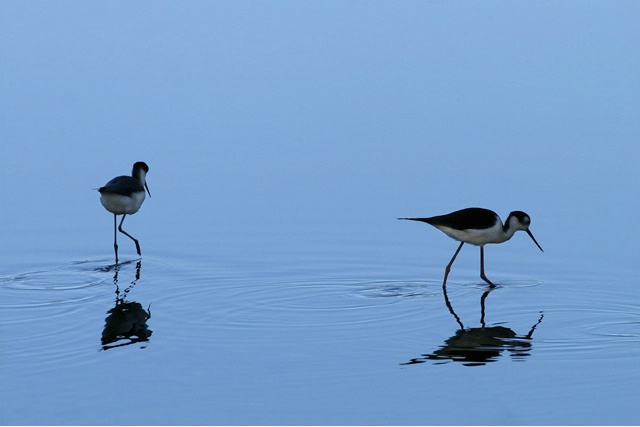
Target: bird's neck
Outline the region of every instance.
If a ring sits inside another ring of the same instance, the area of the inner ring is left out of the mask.
[[[144,186],[146,181],[146,174],[144,170],[140,169],[136,171],[135,172],[133,177],[137,180]]]
[[[509,240],[515,233],[519,229],[512,223],[511,218],[513,217],[508,217],[507,221],[503,227],[503,238],[504,240],[502,242]]]

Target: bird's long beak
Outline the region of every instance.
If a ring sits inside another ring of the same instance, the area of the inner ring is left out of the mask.
[[[528,234],[541,251],[544,252],[540,245],[538,243],[529,229],[526,229],[527,234]]]
[[[146,182],[146,180],[144,185],[146,190],[150,197],[150,194],[148,186]],[[533,236],[532,237],[533,239]]]

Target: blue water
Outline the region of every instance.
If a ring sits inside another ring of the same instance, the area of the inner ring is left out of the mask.
[[[52,4],[4,2],[0,5],[0,45],[4,52],[0,130],[2,149],[0,280],[0,423],[5,424],[639,424],[640,327],[636,217],[639,149],[637,123],[640,62],[636,46],[640,9],[636,2],[584,3],[453,4],[448,2],[315,4],[298,2],[153,4]],[[532,217],[532,230],[544,253],[522,232],[504,244],[486,246],[486,275],[499,286],[490,292],[479,276],[479,249],[465,244],[443,289],[441,278],[458,244],[427,224],[398,221],[397,217],[439,215],[471,205],[494,209],[504,220],[511,210],[524,210]],[[126,219],[123,228],[141,241],[142,257],[125,235],[119,238],[121,265],[113,265],[113,222],[95,190],[117,175],[128,174],[134,161],[147,162],[150,194],[137,214]]]
[[[3,423],[135,424],[405,424],[490,423],[494,424],[557,423],[635,423],[638,413],[634,391],[640,376],[635,366],[640,352],[640,314],[631,270],[608,277],[594,271],[556,266],[539,252],[525,237],[512,243],[519,253],[505,253],[491,262],[498,288],[488,293],[475,272],[477,249],[471,247],[454,268],[446,289],[452,311],[447,307],[440,281],[442,270],[433,260],[446,257],[442,250],[456,246],[434,230],[421,244],[391,240],[358,241],[343,235],[334,240],[295,236],[280,241],[275,234],[256,232],[251,240],[262,256],[231,259],[220,256],[172,257],[150,254],[113,268],[108,255],[41,267],[2,277],[2,369],[5,374]],[[124,331],[138,334],[104,343],[107,318],[114,322],[113,308],[126,312]],[[153,216],[152,202],[135,219]],[[404,234],[391,220],[388,227]],[[209,247],[213,255],[224,250]],[[111,248],[106,240],[103,253]]]

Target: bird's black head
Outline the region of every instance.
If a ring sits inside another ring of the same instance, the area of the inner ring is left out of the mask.
[[[140,181],[144,186],[150,197],[150,192],[148,186],[146,182],[146,173],[148,173],[149,169],[148,165],[144,162],[137,162],[133,165],[132,176]]]
[[[528,228],[531,222],[529,215],[522,211],[514,211],[509,214],[509,217],[507,220],[507,224],[509,222],[509,218],[515,217],[520,224]]]
[[[517,230],[523,230],[527,232],[527,233],[539,249],[544,252],[543,250],[534,237],[532,233],[529,228],[531,221],[529,215],[524,212],[520,211],[514,211],[509,214],[506,224],[509,227],[513,227]],[[512,218],[515,218],[515,221],[512,221]]]
[[[144,162],[138,161],[140,162],[136,162],[133,166],[132,175],[136,176],[136,171],[141,170],[142,170],[146,173],[148,173],[149,169],[148,165]]]

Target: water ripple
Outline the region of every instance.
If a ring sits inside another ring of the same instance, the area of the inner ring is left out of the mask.
[[[279,277],[257,279],[224,277],[212,280],[210,286],[204,286],[200,283],[190,283],[180,287],[171,297],[164,297],[157,304],[166,306],[165,314],[176,321],[192,323],[196,325],[214,324],[226,328],[327,328],[363,325],[384,325],[385,329],[412,328],[411,324],[417,313],[425,309],[420,300],[437,296],[442,290],[437,282],[410,280],[393,281],[387,280],[325,278],[303,278],[296,280]],[[186,320],[180,307],[207,304],[209,310],[193,310]],[[391,308],[403,304],[404,308]]]
[[[90,289],[102,284],[106,280],[101,274],[89,273],[77,274],[81,269],[82,263],[72,263],[53,267],[46,269],[33,271],[0,278],[0,309],[32,308],[37,307],[57,306],[81,303],[93,300],[98,295]]]
[[[435,296],[441,294],[441,291],[439,282],[431,282],[415,280],[399,281],[385,280],[387,281],[379,281],[365,282],[360,284],[357,294],[364,298],[430,298]]]

